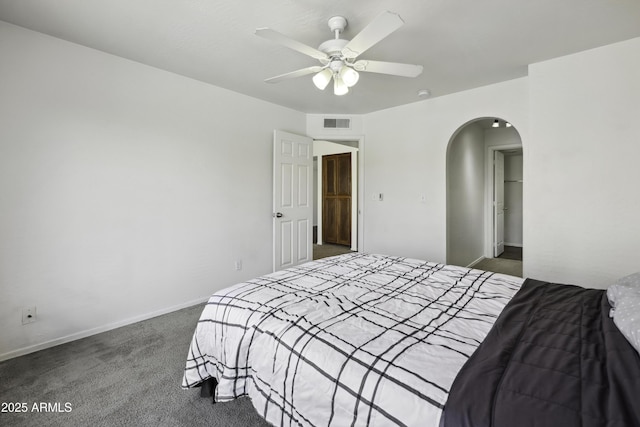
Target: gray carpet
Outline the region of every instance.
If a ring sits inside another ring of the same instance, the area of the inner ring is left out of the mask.
[[[203,306],[199,305],[152,319],[0,363],[0,402],[26,402],[29,410],[25,413],[0,413],[0,426],[177,426],[264,427],[269,425],[257,414],[248,398],[243,398],[233,402],[211,404],[211,399],[199,398],[199,389],[182,390],[180,386],[189,343]],[[39,406],[42,402],[55,411],[45,413],[34,411],[33,405]],[[65,404],[70,404],[71,412],[65,412]]]
[[[504,246],[504,252],[497,258],[506,259],[517,260],[522,261],[523,257],[523,248],[521,247],[509,246]]]
[[[352,253],[350,247],[341,245],[329,244],[326,243],[321,245],[315,244],[313,246],[313,258],[314,260],[342,254],[347,253]]]
[[[509,259],[497,258],[487,258],[474,265],[473,264],[473,268],[493,272],[506,274],[519,277],[522,277],[523,275],[522,261]]]

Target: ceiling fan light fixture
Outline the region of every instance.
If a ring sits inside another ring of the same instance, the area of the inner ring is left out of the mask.
[[[497,119],[495,119],[492,125],[492,127],[496,128],[499,127],[499,120]]]
[[[321,71],[315,74],[312,79],[314,84],[318,89],[323,90],[325,89],[331,80],[333,74],[331,70],[326,68]]]
[[[341,96],[346,94],[349,92],[349,88],[339,75],[335,75],[334,78],[334,95]]]
[[[347,66],[343,66],[339,73],[339,76],[348,87],[353,87],[358,82],[359,78],[359,73],[354,69]]]

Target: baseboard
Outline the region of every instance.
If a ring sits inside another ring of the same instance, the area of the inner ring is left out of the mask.
[[[22,348],[5,353],[0,354],[0,362],[17,357],[32,353],[66,343],[129,325],[166,314],[185,308],[204,303],[208,300],[210,296],[201,298],[173,306],[165,308],[144,314],[102,326],[82,331],[41,343]]]
[[[522,248],[523,246],[523,244],[521,243],[509,243],[505,242],[504,245],[505,246],[518,247]]]
[[[467,264],[467,268],[472,268],[477,264],[484,260],[485,258],[486,257],[482,256],[480,257],[468,265]]]

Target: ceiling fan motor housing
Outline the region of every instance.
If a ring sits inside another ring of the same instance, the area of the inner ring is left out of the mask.
[[[331,17],[328,21],[328,25],[332,32],[334,32],[334,34],[337,30],[339,34],[343,32],[347,25],[347,19],[342,16],[333,16],[335,17]]]
[[[347,20],[342,16],[333,16],[328,21],[328,25],[331,30],[335,34],[335,38],[325,41],[317,48],[328,55],[329,60],[325,61],[321,61],[325,65],[331,62],[331,60],[342,57],[342,49],[348,44],[349,40],[340,39],[339,35],[343,32],[347,25]]]
[[[335,56],[341,56],[341,52],[344,47],[348,44],[349,40],[339,39],[331,39],[322,43],[317,49],[325,53],[330,57]]]

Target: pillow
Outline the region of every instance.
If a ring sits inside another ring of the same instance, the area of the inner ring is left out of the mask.
[[[607,296],[612,308],[612,315],[614,322],[618,328],[640,355],[640,272],[639,272],[618,280],[607,289]]]

